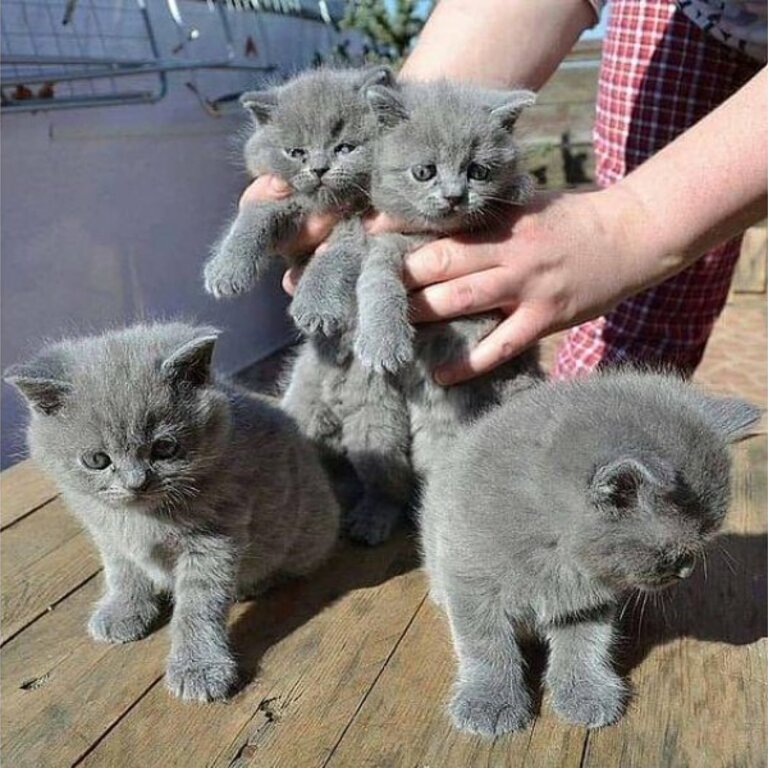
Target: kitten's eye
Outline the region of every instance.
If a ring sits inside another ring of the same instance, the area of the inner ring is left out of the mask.
[[[92,453],[86,453],[81,458],[83,464],[90,469],[97,470],[103,470],[111,465],[111,458],[105,452],[96,452]]]
[[[152,443],[151,455],[152,459],[159,460],[166,460],[175,456],[178,452],[179,446],[176,440],[171,437],[162,437],[164,438],[159,438]]]
[[[436,174],[436,167],[432,163],[427,165],[416,165],[411,168],[411,173],[414,179],[418,181],[427,181],[433,178]]]
[[[481,181],[488,179],[491,170],[486,166],[471,162],[467,169],[467,174],[470,179]]]
[[[284,149],[285,154],[292,159],[301,160],[306,157],[306,150],[299,148],[288,148]]]
[[[340,155],[345,155],[350,153],[357,147],[350,143],[341,143],[335,147],[334,152]]]

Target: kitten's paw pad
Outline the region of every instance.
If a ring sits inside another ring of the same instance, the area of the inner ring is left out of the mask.
[[[165,683],[167,688],[177,697],[183,700],[208,702],[227,698],[232,692],[238,682],[238,671],[234,659],[224,656],[209,659],[183,658],[170,660],[166,670]]]
[[[624,686],[618,678],[614,683],[606,685],[594,685],[584,684],[580,686],[571,686],[554,691],[551,704],[552,708],[559,717],[572,724],[585,726],[589,728],[597,728],[613,724],[620,718],[624,711],[626,698],[626,691]]]
[[[414,360],[414,353],[411,329],[404,330],[394,325],[388,328],[381,329],[376,338],[358,335],[354,347],[356,355],[365,368],[380,374],[387,372],[396,374]]]
[[[391,502],[365,497],[346,514],[343,523],[348,536],[351,540],[371,546],[376,546],[388,540],[391,536],[402,514],[401,509]]]
[[[496,696],[490,695],[488,691],[478,692],[473,690],[469,692],[458,691],[450,705],[450,712],[454,725],[460,730],[478,735],[491,737],[524,729],[532,719],[529,702],[516,702],[500,694]]]
[[[140,607],[130,606],[109,603],[98,606],[88,621],[88,631],[91,637],[98,642],[117,643],[125,643],[138,640],[149,634],[159,615],[158,605],[149,603]]]
[[[303,310],[301,307],[295,308],[293,302],[289,308],[289,312],[299,330],[309,336],[312,336],[319,333],[327,337],[331,337],[337,334],[342,328],[344,319],[333,314],[314,310]]]
[[[236,261],[218,256],[206,263],[204,270],[204,280],[205,290],[216,298],[228,297],[245,293],[252,289],[256,283],[257,277],[251,264],[242,259]]]

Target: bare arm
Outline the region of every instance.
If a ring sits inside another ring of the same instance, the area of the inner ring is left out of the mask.
[[[476,0],[441,0],[434,9],[414,49],[400,73],[401,78],[411,80],[427,80],[442,77],[504,88],[523,86],[534,89],[540,88],[552,74],[584,30],[596,22],[595,12],[586,0]]]

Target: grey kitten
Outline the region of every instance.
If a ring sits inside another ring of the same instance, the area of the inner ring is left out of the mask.
[[[309,213],[331,211],[352,218],[367,208],[372,158],[371,142],[378,128],[362,95],[362,89],[373,83],[391,83],[392,73],[385,66],[363,70],[319,69],[302,73],[282,86],[244,94],[240,101],[253,116],[254,130],[244,147],[246,167],[253,176],[269,173],[282,177],[293,189],[293,194],[284,200],[244,206],[213,250],[204,272],[206,290],[218,298],[250,291],[279,252],[280,243],[294,236]],[[305,287],[298,290],[290,311],[301,329],[309,332],[333,330],[326,321],[322,305],[314,294],[324,297],[323,287],[336,275],[333,255],[309,263],[304,278]],[[328,297],[333,317],[351,313],[347,295],[338,293]],[[343,302],[341,306],[332,305],[336,297]]]
[[[757,409],[742,401],[706,395],[678,379],[626,371],[536,386],[477,422],[429,479],[421,513],[421,539],[433,597],[447,612],[459,664],[451,712],[457,728],[490,736],[524,727],[532,718],[532,699],[525,685],[518,641],[533,632],[547,639],[549,646],[548,684],[553,708],[567,722],[596,728],[617,721],[624,708],[628,691],[612,666],[612,644],[616,634],[616,608],[631,590],[654,592],[689,576],[708,539],[720,528],[727,508],[729,492],[729,458],[726,447],[760,416]]]
[[[237,682],[237,666],[227,639],[227,611],[235,596],[252,594],[277,575],[301,575],[321,564],[336,541],[339,515],[336,502],[313,447],[298,431],[291,419],[266,401],[213,379],[210,368],[217,330],[173,323],[135,326],[103,335],[59,342],[45,348],[32,361],[9,369],[5,377],[23,393],[30,407],[28,442],[32,456],[55,480],[69,508],[83,522],[99,548],[104,563],[106,590],[89,621],[89,633],[98,641],[112,642],[136,641],[150,632],[162,609],[158,593],[172,593],[171,650],[166,673],[167,688],[184,699],[210,700],[225,697]]]
[[[486,228],[500,220],[510,204],[522,204],[530,198],[534,188],[529,176],[519,169],[519,153],[514,136],[514,125],[523,108],[532,104],[536,96],[528,91],[489,91],[473,86],[442,81],[404,86],[401,91],[379,85],[367,88],[366,97],[384,132],[377,142],[371,192],[374,209],[390,214],[415,231],[433,233],[429,235],[384,234],[369,239],[369,250],[358,285],[358,329],[354,350],[363,363],[373,370],[397,373],[414,359],[414,331],[407,319],[407,293],[401,279],[402,260],[406,253],[440,236]],[[473,344],[499,322],[499,315],[488,314],[485,318],[454,322],[445,338]],[[454,341],[454,352],[461,350]]]
[[[407,293],[401,279],[404,254],[444,233],[471,230],[492,224],[506,205],[527,200],[531,190],[530,178],[518,169],[518,154],[513,135],[514,124],[522,108],[532,102],[534,96],[528,91],[490,92],[471,86],[439,82],[404,86],[402,93],[380,85],[367,88],[366,96],[385,131],[376,143],[376,161],[371,188],[373,207],[436,235],[386,234],[368,238],[368,249],[357,284],[358,321],[355,352],[365,367],[381,373],[399,371],[397,379],[409,407],[413,469],[423,477],[469,423],[489,409],[535,383],[541,376],[534,347],[485,375],[451,387],[441,387],[433,381],[433,369],[464,354],[499,323],[503,316],[496,312],[421,325],[415,333],[408,321]]]

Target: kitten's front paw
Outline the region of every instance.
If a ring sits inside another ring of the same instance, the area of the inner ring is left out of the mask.
[[[242,258],[230,258],[223,254],[217,254],[206,263],[204,270],[204,278],[205,290],[216,298],[228,297],[248,292],[254,287],[257,277],[250,260]]]
[[[511,690],[505,691],[470,685],[459,687],[450,705],[450,712],[455,726],[460,730],[484,736],[496,736],[525,728],[533,718],[529,696],[515,700]]]
[[[91,616],[88,623],[88,631],[92,638],[99,642],[118,643],[131,642],[142,638],[149,634],[159,615],[159,607],[156,601],[149,601],[139,604],[122,603],[115,600],[99,604]]]
[[[310,336],[319,333],[327,337],[331,337],[337,334],[345,327],[347,320],[351,313],[351,309],[341,297],[326,297],[316,298],[297,292],[288,310],[296,325],[301,331]]]
[[[210,658],[203,659],[182,655],[169,659],[165,678],[166,686],[176,697],[189,701],[195,700],[204,702],[225,699],[231,693],[237,682],[238,672],[236,663],[230,656],[213,654]]]
[[[402,512],[401,508],[396,504],[379,496],[366,495],[344,516],[344,525],[348,535],[351,540],[373,546],[383,543],[389,539],[401,516]]]
[[[553,691],[551,707],[563,720],[576,725],[581,725],[591,728],[597,728],[615,723],[621,716],[624,711],[627,691],[619,676],[600,683],[592,682],[556,687]]]
[[[380,374],[387,372],[395,374],[412,362],[414,357],[413,340],[413,332],[411,328],[393,324],[389,326],[378,328],[375,337],[371,334],[358,334],[354,346],[355,354],[365,368]]]

